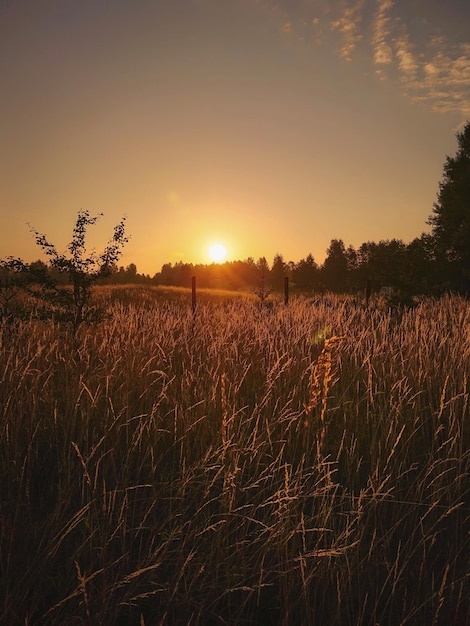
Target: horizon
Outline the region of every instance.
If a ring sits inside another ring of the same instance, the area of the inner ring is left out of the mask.
[[[148,272],[140,270],[139,266],[131,259],[127,259],[125,264],[121,261],[127,256],[124,253],[116,265],[119,271],[122,267],[125,271],[131,265],[136,265],[138,275],[151,277],[161,272],[162,268],[166,265],[170,265],[174,267],[177,265],[190,265],[194,267],[201,266],[205,267],[216,266],[221,266],[239,263],[248,263],[251,261],[256,264],[263,259],[267,262],[270,271],[274,261],[278,255],[282,258],[286,266],[292,264],[297,265],[311,256],[318,268],[322,267],[327,256],[328,246],[321,261],[309,250],[304,256],[295,260],[287,257],[280,252],[276,252],[272,257],[267,257],[262,254],[259,256],[249,255],[243,258],[226,258],[221,261],[216,261],[209,259],[195,262],[189,261],[185,261],[181,259],[173,261],[164,261],[158,270]],[[350,246],[357,252],[362,245],[373,243],[378,244],[393,241],[397,241],[402,243],[407,247],[413,240],[406,242],[400,239],[394,238],[375,241],[364,241],[356,247],[348,244],[339,238],[333,238],[330,242],[335,240],[342,241],[346,251]],[[37,248],[38,253],[37,257],[33,255],[31,259],[21,259],[28,264],[40,261],[48,265],[48,260],[45,254]],[[14,258],[19,258],[14,255],[10,255]],[[64,251],[57,250],[60,254]]]

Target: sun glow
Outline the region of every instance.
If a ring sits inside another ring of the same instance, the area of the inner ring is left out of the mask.
[[[223,244],[219,243],[212,243],[208,250],[208,253],[211,260],[216,263],[222,263],[226,259],[227,255],[227,248]]]

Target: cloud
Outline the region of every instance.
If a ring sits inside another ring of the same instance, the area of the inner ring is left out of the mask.
[[[422,60],[419,69],[419,73],[413,77],[404,77],[404,83],[413,101],[418,102],[429,102],[434,110],[441,113],[459,113],[470,118],[470,44],[456,44],[452,45],[442,39],[437,47],[435,41],[432,54]]]
[[[398,78],[403,89],[413,102],[426,103],[436,112],[445,113],[457,113],[470,117],[470,43],[453,43],[441,34],[434,34],[428,39],[420,40],[416,32],[413,36],[405,18],[400,14],[399,5],[390,0],[377,0],[375,13],[373,17],[371,41],[373,53],[373,59],[377,74],[382,80]]]
[[[393,0],[378,0],[378,6],[374,21],[372,43],[374,51],[374,58],[375,64],[379,66],[378,71],[381,75],[380,66],[388,65],[392,63],[393,59],[393,53],[390,38],[392,31],[392,20],[388,14],[394,5]]]
[[[457,15],[447,24],[445,10],[439,11],[427,10],[427,1],[416,2],[422,7],[421,13],[412,12],[407,0],[255,0],[267,7],[279,17],[279,28],[282,33],[296,34],[298,38],[317,45],[324,45],[328,31],[340,37],[340,42],[335,42],[340,55],[345,61],[352,62],[361,52],[361,62],[369,60],[379,79],[395,81],[413,102],[425,103],[436,112],[457,113],[470,118],[470,42],[458,42],[454,27]],[[462,22],[466,19],[464,10],[461,15]],[[448,28],[447,34],[443,36],[444,28]],[[441,22],[436,21],[441,16]]]
[[[362,18],[362,11],[364,7],[364,0],[358,0],[355,5],[346,6],[343,11],[342,15],[337,19],[330,22],[331,30],[340,32],[343,36],[343,43],[340,49],[340,53],[341,57],[348,61],[351,61],[353,53],[362,37],[360,29]]]
[[[418,64],[412,50],[408,35],[406,33],[395,41],[396,55],[398,62],[399,69],[403,75],[412,79],[415,77],[418,69]]]

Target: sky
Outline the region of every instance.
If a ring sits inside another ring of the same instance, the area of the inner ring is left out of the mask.
[[[287,261],[298,261],[310,254],[321,264],[331,239],[340,238],[357,248],[364,242],[398,238],[408,242],[431,228],[426,223],[435,202],[446,156],[457,152],[456,134],[470,118],[470,1],[464,0],[141,0],[0,0],[0,258],[18,256],[29,262],[43,257],[30,232],[30,225],[46,235],[61,253],[66,250],[79,209],[104,216],[89,232],[90,246],[101,250],[124,215],[130,240],[119,264],[135,263],[140,273],[156,274],[165,262],[210,263],[207,250],[214,241],[227,246],[228,260],[266,257],[269,263],[278,252]]]

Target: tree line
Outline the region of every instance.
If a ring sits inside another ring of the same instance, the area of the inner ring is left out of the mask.
[[[267,287],[276,291],[282,291],[285,277],[289,277],[293,287],[302,292],[318,292],[355,293],[368,287],[377,290],[384,286],[391,287],[406,295],[438,295],[450,291],[470,295],[470,121],[456,136],[458,147],[455,156],[446,158],[435,204],[427,223],[432,227],[429,234],[424,233],[407,244],[398,239],[365,242],[356,249],[350,244],[347,248],[341,239],[333,239],[326,252],[326,259],[319,266],[311,253],[297,263],[284,261],[282,254],[276,254],[270,267],[264,257],[215,265],[194,265],[187,263],[165,264],[153,278],[140,276],[133,265],[114,273],[110,280],[128,279],[132,282],[147,280],[156,284],[188,286],[192,275],[196,275],[199,286],[239,289]]]
[[[281,291],[284,287],[284,279],[288,277],[294,290],[307,293],[321,292],[356,293],[365,289],[376,291],[385,285],[405,295],[438,295],[451,291],[470,295],[470,121],[457,135],[458,148],[455,156],[446,158],[436,203],[428,220],[431,230],[407,244],[398,239],[365,242],[357,248],[346,246],[342,239],[332,239],[323,262],[320,266],[311,253],[296,263],[284,260],[282,254],[276,254],[270,266],[265,257],[216,264],[166,263],[154,276],[139,274],[136,265],[118,266],[124,244],[128,241],[125,232],[125,217],[115,227],[113,235],[101,254],[87,252],[85,242],[87,228],[95,224],[99,216],[92,217],[87,210],[79,212],[67,254],[59,254],[54,245],[35,229],[30,229],[36,242],[48,259],[48,263],[37,261],[29,264],[18,258],[0,259],[0,304],[3,311],[7,310],[11,299],[20,288],[28,287],[31,295],[50,302],[57,308],[72,309],[76,325],[94,312],[90,305],[90,287],[97,283],[146,283],[160,285],[190,286],[192,276],[196,276],[199,287],[239,290],[246,289],[257,290],[262,296],[271,291]],[[63,289],[65,285],[72,285],[73,290]]]
[[[270,266],[264,256],[255,261],[252,257],[242,261],[226,262],[222,264],[201,265],[179,262],[174,264],[166,263],[148,282],[160,285],[188,286],[192,275],[196,276],[199,287],[232,289],[237,290],[258,288],[263,285],[277,292],[283,291],[285,277],[289,277],[291,288],[302,293],[326,292],[343,293],[355,293],[364,289],[368,285],[375,291],[386,285],[407,294],[435,294],[451,286],[442,281],[436,282],[438,269],[429,235],[423,235],[407,245],[403,241],[396,239],[364,243],[357,249],[350,245],[346,248],[342,239],[332,239],[323,264],[318,264],[311,253],[297,263],[284,260],[282,254],[276,254]],[[145,279],[141,275],[135,274],[136,283]]]

